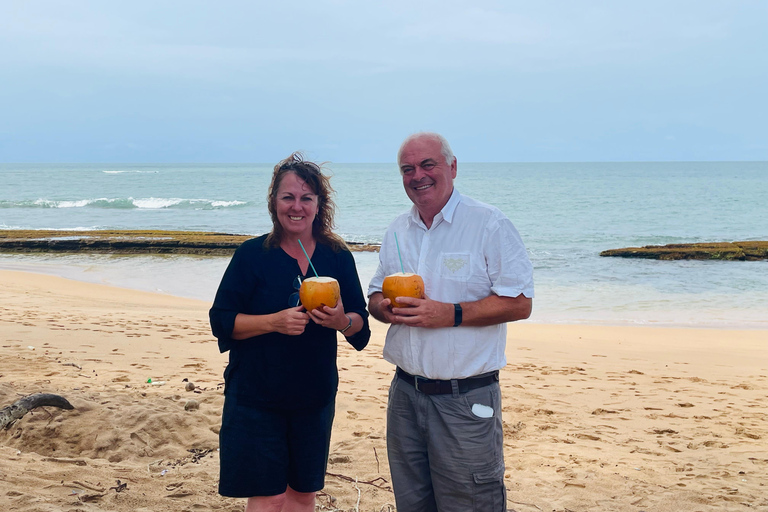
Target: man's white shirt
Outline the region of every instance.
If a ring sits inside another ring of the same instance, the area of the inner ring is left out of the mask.
[[[395,219],[385,233],[379,256],[379,266],[369,286],[368,295],[381,291],[384,277],[401,271],[401,258],[404,271],[418,274],[424,279],[426,296],[434,300],[450,303],[477,301],[492,295],[515,297],[521,294],[533,299],[532,266],[519,233],[509,219],[499,209],[462,195],[455,188],[449,200],[428,230],[415,207]],[[389,326],[383,354],[385,359],[414,375],[443,380],[464,378],[500,369],[505,365],[506,324],[477,327],[417,328],[399,324]],[[399,256],[394,234],[399,244]]]

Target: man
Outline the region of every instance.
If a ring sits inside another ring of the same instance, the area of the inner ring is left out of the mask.
[[[417,133],[404,141],[397,156],[405,190],[414,206],[390,225],[382,242],[379,267],[369,286],[369,311],[376,319],[389,324],[383,357],[398,367],[390,388],[387,415],[387,445],[397,509],[406,512],[462,511],[497,512],[506,511],[499,369],[505,365],[506,323],[530,317],[533,293],[532,267],[521,238],[511,222],[496,208],[463,196],[452,186],[457,173],[457,161],[444,137],[434,133]],[[425,282],[425,298],[399,297],[396,301],[409,307],[394,308],[381,292],[385,276],[401,271],[401,258],[403,270],[419,274]]]

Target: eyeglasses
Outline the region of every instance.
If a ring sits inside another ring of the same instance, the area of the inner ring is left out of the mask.
[[[293,287],[296,291],[290,295],[288,301],[289,307],[296,307],[300,305],[300,298],[299,289],[300,291],[302,281],[300,276],[297,275],[293,282]]]

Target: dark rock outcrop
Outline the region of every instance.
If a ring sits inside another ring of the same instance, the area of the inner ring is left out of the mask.
[[[698,260],[722,260],[751,261],[768,259],[768,241],[746,241],[742,242],[726,242],[679,244],[672,244],[661,246],[632,247],[602,251],[599,256],[606,256],[632,258],[640,258],[664,260],[681,260],[685,259]]]
[[[172,231],[154,230],[104,230],[82,231],[28,230],[0,230],[0,252],[13,253],[77,253],[86,252],[124,254],[185,254],[208,255],[231,255],[240,244],[253,236],[211,232]],[[348,242],[351,251],[377,251],[379,246]]]

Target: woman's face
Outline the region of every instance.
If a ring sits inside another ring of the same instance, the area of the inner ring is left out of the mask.
[[[312,224],[318,211],[318,197],[307,184],[293,172],[287,172],[280,182],[277,193],[275,209],[278,221],[282,227],[285,235],[297,238],[308,237],[312,235]]]

